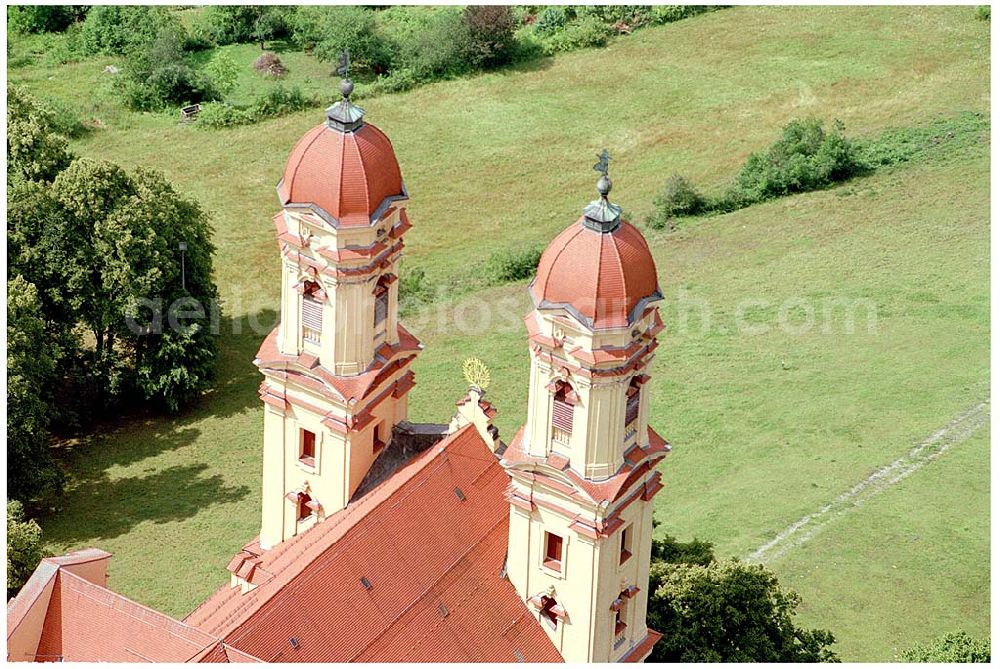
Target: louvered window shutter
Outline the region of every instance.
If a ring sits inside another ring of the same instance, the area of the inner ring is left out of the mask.
[[[304,295],[302,303],[303,336],[305,340],[315,343],[320,343],[320,334],[322,330],[322,303],[315,298],[309,295]]]
[[[626,427],[638,419],[639,407],[640,392],[639,388],[631,387],[628,391],[628,395],[626,404],[625,421]]]
[[[383,286],[376,292],[375,301],[375,305],[374,324],[376,328],[384,322],[387,317],[389,292],[388,289]]]
[[[572,433],[573,424],[574,406],[565,400],[562,395],[556,395],[553,400],[552,426],[567,433]]]

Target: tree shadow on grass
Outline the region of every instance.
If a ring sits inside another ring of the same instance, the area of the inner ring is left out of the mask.
[[[208,467],[205,463],[172,466],[144,476],[125,477],[113,480],[105,473],[95,478],[82,479],[64,497],[63,504],[66,511],[51,516],[44,521],[44,537],[47,542],[69,545],[78,545],[99,540],[105,540],[126,534],[143,522],[166,523],[188,519],[210,506],[229,503],[243,499],[251,492],[248,485],[226,486],[221,475],[201,476]]]

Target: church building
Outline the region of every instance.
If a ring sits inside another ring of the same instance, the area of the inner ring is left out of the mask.
[[[411,224],[405,207],[409,197],[391,142],[350,99],[353,85],[344,79],[341,99],[293,148],[277,189],[281,210],[273,218],[281,260],[280,324],[264,339],[254,362],[263,376],[264,433],[260,533],[232,556],[226,583],[182,621],[135,603],[107,588],[108,553],[95,548],[43,560],[17,597],[8,603],[8,661],[248,662],[628,662],[644,660],[661,635],[645,626],[655,497],[663,487],[657,466],[671,448],[649,425],[649,381],[661,322],[656,268],[643,236],[611,201],[606,152],[598,164],[597,197],[546,247],[529,290],[533,308],[525,317],[529,361],[527,421],[509,440],[492,425],[496,410],[487,398],[487,374],[474,360],[467,365],[470,388],[440,425],[408,421],[408,395],[417,382],[411,367],[424,346],[398,320],[399,267]]]

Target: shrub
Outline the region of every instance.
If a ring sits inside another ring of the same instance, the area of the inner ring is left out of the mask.
[[[173,34],[182,45],[184,40],[184,30],[178,19],[163,6],[97,5],[90,10],[83,25],[81,36],[81,42],[84,53],[92,55],[126,55],[150,44],[165,32]]]
[[[215,43],[221,45],[236,43],[259,43],[262,51],[267,40],[288,36],[297,8],[277,5],[213,5],[206,8],[202,26]]]
[[[285,87],[279,84],[257,99],[250,106],[239,106],[211,102],[203,105],[196,122],[200,127],[219,128],[250,124],[263,120],[280,116],[318,104],[318,100],[304,94],[299,87]]]
[[[577,7],[577,18],[594,17],[609,26],[622,26],[626,30],[618,30],[623,33],[632,28],[639,27],[650,22],[652,18],[651,6],[619,5],[590,5]]]
[[[849,177],[859,169],[855,148],[842,134],[842,126],[837,122],[831,132],[825,132],[818,119],[794,120],[784,127],[781,138],[765,152],[751,154],[737,176],[731,196],[740,202],[757,202],[778,196],[821,188]]]
[[[678,5],[654,5],[651,10],[651,19],[653,23],[660,24],[678,21],[693,16],[724,8],[720,6]]]
[[[83,18],[89,8],[85,6],[47,5],[8,5],[7,10],[7,20],[8,30],[13,33],[28,34],[63,31],[75,22]]]
[[[34,520],[25,520],[23,505],[17,501],[7,501],[7,598],[13,597],[29,578],[43,557],[41,529]]]
[[[534,275],[543,250],[539,245],[525,248],[511,249],[506,249],[493,253],[489,258],[485,267],[485,274],[490,284],[499,284],[526,279]]]
[[[590,15],[570,22],[563,31],[556,33],[548,43],[548,51],[553,52],[570,51],[580,48],[597,47],[606,45],[611,34],[611,28],[595,16]]]
[[[563,29],[567,23],[566,12],[562,6],[548,6],[539,13],[534,23],[534,30],[544,36],[550,36]]]
[[[116,80],[118,90],[126,106],[134,110],[159,110],[171,104],[181,105],[217,99],[218,93],[207,76],[195,71],[185,60],[182,41],[178,34],[168,29],[161,32],[154,41],[134,52],[130,57],[124,75]]]
[[[253,112],[258,119],[272,118],[307,108],[317,103],[315,99],[305,95],[299,87],[295,86],[287,88],[279,84],[270,90],[253,104]]]
[[[429,7],[407,6],[396,6],[378,13],[378,20],[380,31],[387,43],[391,44],[394,52],[390,74],[398,70],[408,70],[408,77],[421,83],[469,71],[468,57],[469,30],[463,18],[463,9],[452,6]]]
[[[463,48],[468,64],[474,68],[491,68],[506,64],[511,61],[515,45],[514,35],[515,19],[510,7],[501,5],[477,6],[473,5],[465,8],[463,15],[466,43]]]
[[[198,127],[222,128],[250,124],[257,120],[251,111],[244,107],[238,107],[228,103],[214,102],[203,103],[196,120]]]
[[[254,69],[259,73],[275,77],[281,77],[287,74],[288,70],[275,53],[269,52],[265,52],[258,57],[254,63]]]
[[[375,12],[369,8],[357,6],[303,6],[297,11],[292,20],[291,37],[299,48],[312,51],[320,61],[336,61],[343,49],[349,49],[354,67],[381,73],[387,70],[391,61],[391,48],[379,30],[375,18]]]
[[[400,277],[398,292],[398,297],[400,304],[400,311],[405,312],[410,310],[421,304],[426,304],[432,301],[435,294],[434,288],[426,276],[425,272],[422,268],[416,267],[411,269],[404,269]]]
[[[218,91],[223,94],[229,93],[234,87],[239,75],[239,67],[233,58],[226,53],[219,51],[208,64],[205,71]]]
[[[662,229],[668,226],[671,220],[681,216],[697,215],[706,209],[706,200],[693,186],[688,180],[678,174],[674,174],[666,181],[662,190],[653,200],[654,210],[648,220],[648,224],[655,229]]]
[[[991,17],[991,6],[987,5],[983,5],[981,6],[977,6],[976,11],[976,15],[977,19],[984,21],[990,21]]]
[[[680,542],[674,537],[668,535],[661,539],[654,538],[652,542],[651,557],[651,562],[665,562],[675,564],[690,564],[706,566],[712,563],[715,559],[712,543],[695,539],[690,542]],[[654,519],[654,526],[657,524]]]
[[[420,82],[416,75],[408,67],[400,67],[385,75],[380,75],[371,83],[360,85],[355,89],[354,98],[358,99],[385,94],[405,92],[417,86]]]
[[[964,663],[989,663],[991,658],[989,638],[975,639],[963,631],[946,634],[926,644],[917,644],[903,651],[896,660],[902,662]]]

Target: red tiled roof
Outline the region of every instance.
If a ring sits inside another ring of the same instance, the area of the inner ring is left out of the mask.
[[[218,640],[202,631],[139,604],[63,569],[59,569],[37,650],[38,660],[50,660],[103,662],[183,662],[199,655]]]
[[[630,324],[630,316],[641,300],[659,295],[656,268],[644,236],[633,226],[624,220],[612,233],[601,233],[585,227],[582,218],[558,235],[543,252],[530,292],[536,305],[568,306],[580,315],[594,329],[625,327]]]
[[[371,215],[389,198],[402,197],[404,193],[401,172],[390,141],[377,127],[367,123],[354,132],[343,133],[330,128],[324,123],[307,132],[294,147],[289,157],[278,190],[282,205],[297,204],[317,206],[336,219],[341,226],[364,226],[369,224]]]
[[[298,662],[317,661],[514,661],[519,654],[529,661],[560,661],[560,655],[507,579],[500,576],[505,561],[509,509],[503,493],[510,480],[475,428],[470,424],[427,450],[369,494],[308,531],[261,554],[261,567],[274,577],[244,595],[236,588],[223,588],[188,617],[187,622],[223,639],[231,647],[268,661]]]

